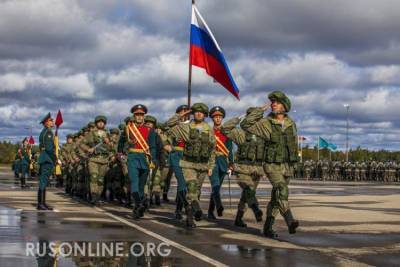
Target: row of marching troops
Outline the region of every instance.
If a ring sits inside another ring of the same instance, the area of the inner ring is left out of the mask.
[[[122,204],[132,207],[132,219],[140,219],[149,208],[150,201],[160,206],[161,193],[168,192],[168,182],[173,174],[177,181],[176,206],[175,215],[178,220],[183,220],[184,213],[186,226],[190,228],[196,227],[195,221],[200,221],[204,217],[200,202],[200,196],[204,180],[209,179],[212,187],[207,215],[211,220],[223,216],[224,207],[221,197],[221,188],[227,174],[233,172],[241,189],[241,193],[234,224],[239,227],[247,227],[243,217],[247,209],[251,210],[258,222],[263,221],[263,212],[259,207],[256,191],[261,178],[267,177],[272,185],[271,199],[267,205],[264,227],[264,235],[273,239],[277,236],[273,228],[276,216],[280,213],[286,221],[289,233],[294,234],[299,223],[293,216],[288,201],[289,194],[288,185],[294,173],[294,166],[298,161],[296,124],[288,114],[292,105],[289,99],[283,92],[275,91],[268,95],[270,102],[262,107],[250,107],[243,116],[225,120],[226,112],[222,107],[216,106],[210,109],[205,103],[196,103],[191,106],[182,105],[177,108],[175,114],[163,123],[157,123],[156,118],[147,114],[147,107],[140,104],[132,107],[130,116],[117,128],[108,130],[106,116],[97,116],[94,121],[76,133],[67,136],[67,142],[62,146],[60,158],[56,158],[54,151],[53,119],[49,113],[41,122],[44,126],[39,138],[41,153],[39,159],[40,168],[38,198],[38,209],[51,209],[46,202],[46,188],[55,164],[62,164],[66,183],[66,192],[73,196],[77,196],[95,205],[101,205],[103,201],[117,200]],[[206,117],[211,117],[212,125],[205,121]],[[233,143],[238,147],[237,151],[233,153]],[[271,109],[267,116],[263,116],[267,109]]]
[[[295,178],[303,178],[307,180],[338,181],[364,181],[387,182],[400,182],[400,165],[393,161],[384,162],[380,161],[372,161],[352,162],[336,161],[320,160],[318,161],[308,160],[302,163],[297,163],[295,171]]]

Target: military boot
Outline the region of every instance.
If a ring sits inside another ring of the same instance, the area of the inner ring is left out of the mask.
[[[189,228],[196,228],[196,225],[194,221],[193,214],[193,209],[191,204],[190,206],[189,202],[186,206],[185,204],[186,216],[186,226]]]
[[[38,210],[47,210],[47,209],[43,204],[43,192],[40,188],[38,191],[37,202],[38,202],[37,207]]]
[[[144,211],[144,207],[143,206],[138,192],[134,192],[133,194],[132,192],[132,198],[134,201],[133,213],[132,214],[133,219],[140,219],[143,215]]]
[[[163,192],[163,201],[168,203],[169,202],[171,201],[168,199],[168,192]]]
[[[243,222],[244,211],[240,210],[238,210],[236,216],[235,220],[234,225],[240,227],[247,227],[247,224]]]
[[[261,222],[263,218],[263,213],[259,208],[258,204],[253,204],[252,203],[251,208],[255,216],[257,222]]]
[[[155,200],[155,204],[156,206],[160,206],[161,204],[160,197],[160,193],[158,192],[156,192],[154,196]]]
[[[277,233],[272,229],[273,223],[274,225],[275,218],[271,216],[267,216],[264,226],[263,231],[264,236],[274,239],[278,237]]]
[[[220,197],[219,189],[217,192],[213,194],[213,196],[215,204],[217,211],[217,213],[218,217],[222,217],[223,215],[224,208],[222,204],[221,195]]]
[[[209,203],[208,214],[207,216],[209,220],[210,219],[215,220],[216,218],[214,214],[215,206],[215,204],[213,194],[211,194]]]
[[[192,207],[194,215],[196,221],[201,221],[202,219],[203,213],[200,206],[199,202],[197,200],[193,200],[195,201],[192,201]]]
[[[283,215],[284,218],[288,227],[288,230],[290,234],[294,234],[296,233],[296,229],[299,225],[299,222],[293,218],[293,216],[291,210],[287,210]]]
[[[47,205],[46,202],[46,189],[42,190],[42,205],[48,210],[53,210],[53,209],[52,207]]]
[[[176,200],[176,204],[175,217],[177,220],[182,220],[183,216],[182,215],[182,209],[184,205],[183,206],[185,196],[185,192],[183,191],[179,191],[177,194]]]

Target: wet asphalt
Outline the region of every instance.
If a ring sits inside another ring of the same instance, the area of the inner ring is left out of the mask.
[[[153,207],[140,221],[132,220],[130,210],[111,202],[97,209],[76,199],[71,199],[59,189],[53,187],[48,189],[48,202],[57,210],[53,211],[39,211],[35,210],[37,189],[35,179],[28,180],[31,188],[22,189],[16,184],[11,172],[5,169],[0,169],[0,266],[211,266],[221,263],[230,266],[389,266],[399,266],[400,258],[400,231],[387,232],[317,231],[302,231],[301,227],[340,226],[346,227],[363,224],[363,221],[356,222],[342,221],[333,214],[331,220],[311,221],[301,219],[301,213],[297,213],[301,223],[298,233],[294,235],[289,235],[282,219],[277,219],[276,228],[279,235],[278,240],[267,239],[261,234],[262,224],[255,221],[249,209],[246,214],[247,229],[239,229],[233,225],[234,213],[240,194],[240,189],[231,182],[231,201],[229,201],[229,190],[225,184],[223,194],[226,211],[224,217],[213,220],[205,219],[197,223],[197,229],[187,229],[182,221],[177,221],[174,217],[174,203],[163,203],[161,207]],[[368,206],[375,203],[374,196],[399,195],[400,185],[384,187],[378,184],[329,183],[329,190],[325,189],[326,184],[298,181],[293,181],[290,191],[291,197],[299,196],[316,197],[318,199],[306,207],[317,211],[319,206],[347,209],[353,212],[352,207],[345,202],[337,201],[326,202],[323,197],[370,195],[370,201],[353,201],[358,205],[367,205],[364,211],[379,212],[390,214],[394,216],[400,215],[400,208],[372,208]],[[169,239],[187,249],[171,246],[171,254],[167,256],[155,255],[134,255],[99,257],[91,257],[87,255],[76,255],[52,257],[25,254],[27,243],[44,244],[51,242],[58,244],[95,244],[100,242],[107,244],[118,242],[122,244],[124,251],[128,251],[133,244],[159,244]],[[269,195],[270,187],[267,181],[262,181],[259,190],[259,200],[264,211]],[[202,194],[202,208],[206,213],[210,188],[206,185]],[[400,226],[400,216],[399,220],[379,221],[378,217],[374,224],[391,224],[395,227]],[[293,201],[293,210],[303,207],[302,201]],[[174,186],[169,195],[170,199],[175,198]],[[123,222],[136,225],[146,233]],[[355,249],[355,253],[346,252]],[[165,239],[157,238],[157,234]],[[211,263],[208,259],[216,260]],[[189,251],[196,251],[195,255]],[[377,246],[381,251],[376,251]]]

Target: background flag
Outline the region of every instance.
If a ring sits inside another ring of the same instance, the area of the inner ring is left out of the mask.
[[[319,141],[318,147],[319,145],[319,149],[327,148],[332,150],[336,150],[337,148],[336,144],[330,143],[324,139],[320,137],[319,136],[319,140],[318,143]]]
[[[195,5],[193,3],[192,8],[191,30],[190,35],[190,47],[189,64],[205,69],[208,75],[212,77],[238,99],[239,99],[239,90],[236,85],[231,74],[222,52],[216,40],[208,26]]]

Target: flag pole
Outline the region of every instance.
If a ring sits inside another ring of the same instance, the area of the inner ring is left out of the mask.
[[[188,96],[187,94],[188,100],[188,105],[190,108],[191,104],[191,98],[192,76],[192,67],[191,60],[190,45],[189,47],[189,63],[188,80]],[[192,9],[195,2],[195,0],[192,0]]]
[[[318,137],[318,148],[317,157],[317,161],[319,161],[320,157],[320,137]]]

